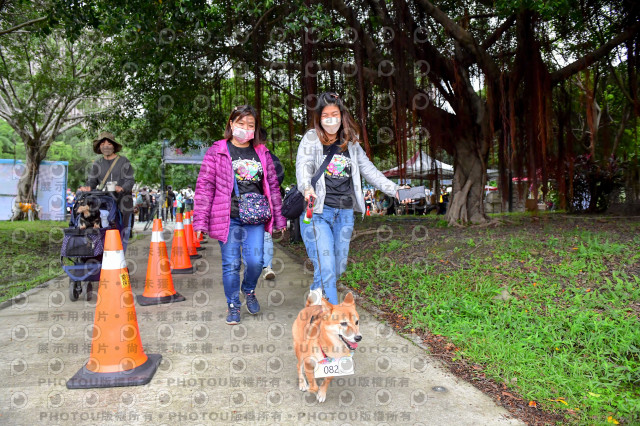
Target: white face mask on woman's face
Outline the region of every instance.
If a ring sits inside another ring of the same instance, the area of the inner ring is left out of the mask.
[[[329,117],[321,120],[321,124],[324,130],[329,134],[335,134],[339,130],[341,123],[341,119],[338,117]]]
[[[242,144],[247,142],[254,138],[254,130],[246,130],[238,127],[234,127],[233,130],[233,136],[238,142]]]

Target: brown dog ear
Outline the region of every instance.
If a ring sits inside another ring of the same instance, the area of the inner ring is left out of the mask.
[[[343,304],[346,305],[353,305],[354,303],[354,298],[352,292],[348,292],[343,301]]]

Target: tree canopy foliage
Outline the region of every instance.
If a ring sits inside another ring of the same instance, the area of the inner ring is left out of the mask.
[[[599,141],[589,105],[608,98],[598,90],[601,79],[613,80],[616,75],[627,96],[618,99],[625,105],[608,110],[612,128],[637,116],[637,77],[630,70],[637,61],[638,6],[632,1],[516,1],[479,2],[377,1],[305,1],[229,2],[225,1],[157,2],[83,2],[63,8],[67,21],[99,22],[98,29],[114,36],[107,50],[117,64],[109,75],[109,87],[119,90],[120,100],[111,112],[126,133],[134,120],[140,121],[136,133],[127,136],[141,142],[169,138],[178,145],[218,138],[230,107],[242,103],[253,103],[261,112],[262,124],[271,131],[271,140],[285,140],[290,155],[307,122],[307,110],[314,106],[314,95],[324,90],[338,91],[363,125],[362,142],[370,156],[395,156],[396,164],[403,164],[414,150],[424,145],[436,156],[449,155],[456,168],[450,223],[485,220],[482,197],[486,169],[492,158],[501,171],[501,185],[506,187],[511,176],[526,176],[547,193],[552,179],[563,200],[570,196],[572,181],[566,179],[572,158],[583,153],[576,140],[573,121],[583,121],[592,156]],[[615,149],[635,144],[623,130]],[[564,116],[560,106],[572,107]]]
[[[639,5],[632,0],[558,0],[546,2],[523,0],[459,2],[419,0],[367,0],[346,2],[342,0],[250,1],[74,1],[52,0],[49,21],[65,29],[70,38],[80,37],[88,28],[103,35],[102,54],[111,61],[100,75],[101,85],[113,98],[96,125],[108,126],[132,147],[169,140],[180,148],[220,138],[230,109],[238,104],[251,103],[260,111],[261,125],[269,131],[270,146],[292,171],[294,153],[318,92],[337,91],[362,125],[361,141],[368,154],[380,165],[401,165],[417,150],[426,149],[435,157],[453,161],[455,169],[453,202],[447,216],[450,223],[487,221],[482,202],[487,167],[499,167],[504,198],[512,177],[526,178],[533,183],[533,197],[553,195],[564,208],[585,204],[574,202],[573,179],[577,157],[588,154],[588,167],[617,167],[620,185],[624,185],[627,199],[639,198],[637,180],[638,53]],[[589,210],[597,209],[596,197],[589,197]]]
[[[100,73],[110,59],[102,54],[103,37],[94,30],[85,28],[72,39],[64,29],[49,26],[38,18],[24,20],[44,12],[32,9],[29,2],[14,1],[0,4],[0,9],[3,13],[2,24],[11,27],[0,34],[0,117],[7,122],[20,138],[24,149],[26,171],[19,181],[17,201],[29,203],[34,202],[34,186],[41,161],[47,159],[49,150],[57,137],[76,126],[89,120],[92,111],[101,108],[99,97],[103,92],[100,82]],[[19,211],[14,218],[24,216]],[[27,26],[24,22],[33,22]]]

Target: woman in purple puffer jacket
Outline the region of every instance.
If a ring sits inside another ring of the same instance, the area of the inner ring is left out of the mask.
[[[286,229],[286,220],[281,214],[282,203],[277,176],[269,151],[260,139],[257,124],[257,113],[251,105],[243,105],[233,110],[227,123],[224,139],[216,142],[209,148],[204,158],[196,185],[193,227],[199,237],[202,232],[219,241],[222,255],[222,272],[223,284],[228,306],[226,324],[238,324],[240,320],[240,293],[244,294],[247,309],[250,314],[258,314],[260,306],[255,295],[255,289],[262,270],[264,232],[278,232]],[[251,193],[263,195],[268,199],[272,218],[267,223],[252,225],[243,224],[239,219],[238,202],[235,189],[235,182],[240,195]],[[240,285],[240,271],[241,261],[245,264],[244,279]]]

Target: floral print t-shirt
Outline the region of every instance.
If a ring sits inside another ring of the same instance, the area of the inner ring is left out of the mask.
[[[326,194],[324,204],[333,208],[348,209],[352,209],[354,205],[355,201],[352,185],[352,180],[351,175],[352,171],[351,160],[348,150],[342,152],[339,148],[324,172],[326,190]],[[328,153],[331,146],[323,146],[325,157]],[[335,142],[340,144],[342,142]]]
[[[228,140],[227,144],[231,159],[235,179],[238,185],[238,190],[240,195],[247,193],[255,193],[263,195],[262,184],[262,180],[264,175],[262,165],[258,156],[254,148],[250,145],[245,148],[241,148],[237,147]],[[233,189],[231,203],[231,217],[239,217],[238,206],[238,200]]]

